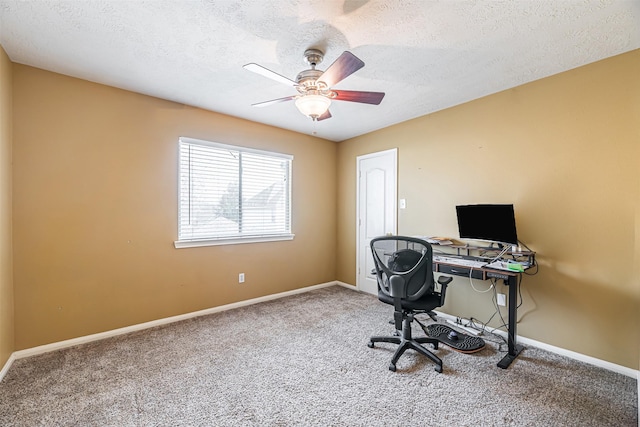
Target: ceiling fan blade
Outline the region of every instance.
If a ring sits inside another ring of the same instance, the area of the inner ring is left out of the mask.
[[[331,118],[332,116],[329,110],[328,110],[320,116],[315,120],[320,121]]]
[[[340,55],[318,79],[318,80],[323,82],[330,88],[339,82],[364,66],[364,62],[348,51],[345,51]]]
[[[370,104],[379,105],[386,93],[380,92],[352,91],[343,90],[334,91],[337,95],[334,99],[344,101],[364,103]]]
[[[263,102],[252,104],[252,106],[257,107],[263,107],[286,101],[292,100],[297,98],[297,96],[289,96],[287,97],[281,98]]]
[[[257,64],[253,63],[250,63],[243,66],[246,70],[254,72],[263,76],[290,86],[297,86],[296,82],[290,79],[272,71]]]

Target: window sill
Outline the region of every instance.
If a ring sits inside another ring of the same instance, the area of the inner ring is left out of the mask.
[[[233,238],[206,239],[196,240],[189,240],[175,241],[174,245],[176,249],[187,248],[211,246],[240,244],[268,242],[293,240],[295,235],[293,234],[283,234],[285,235],[261,236],[257,236],[242,238],[235,237]]]

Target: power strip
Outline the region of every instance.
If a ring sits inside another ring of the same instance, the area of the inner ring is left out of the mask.
[[[447,322],[459,328],[464,330],[469,333],[473,335],[478,336],[482,334],[482,331],[480,331],[474,328],[462,325],[463,324],[458,323],[454,320],[450,319],[446,319]]]

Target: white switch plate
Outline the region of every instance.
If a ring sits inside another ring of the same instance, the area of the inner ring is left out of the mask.
[[[239,283],[244,283],[245,279],[245,274],[243,273],[239,273],[239,275],[238,279]]]
[[[406,199],[400,199],[400,209],[405,209],[406,207]]]

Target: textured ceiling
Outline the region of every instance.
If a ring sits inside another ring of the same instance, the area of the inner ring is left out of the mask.
[[[640,0],[533,0],[527,1],[375,0],[221,0],[217,1],[59,0],[16,1],[0,0],[0,42],[12,61],[267,124],[338,141],[343,140],[631,50],[640,48]],[[302,58],[305,48],[316,47],[326,52],[325,60],[317,67],[324,70],[346,49],[364,61],[366,66],[336,85],[337,89],[387,92],[380,106],[334,101],[331,107],[332,118],[315,124],[297,111],[293,102],[285,102],[262,108],[250,107],[254,103],[296,94],[295,89],[243,69],[244,64],[255,62],[291,79],[308,67]]]

